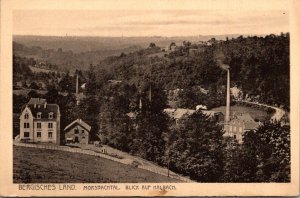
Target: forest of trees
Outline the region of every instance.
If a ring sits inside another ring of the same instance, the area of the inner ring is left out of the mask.
[[[111,56],[98,63],[92,62],[88,64],[93,64],[96,77],[98,84],[103,83],[103,78],[121,80],[137,86],[141,82],[151,77],[152,81],[157,83],[161,88],[167,90],[181,88],[193,89],[198,86],[210,90],[211,95],[216,95],[224,90],[226,79],[226,71],[219,68],[216,59],[216,54],[221,51],[225,57],[225,63],[231,66],[231,84],[239,87],[248,97],[253,98],[259,102],[283,107],[289,110],[289,33],[278,35],[270,35],[263,37],[245,37],[241,36],[223,41],[212,39],[210,41],[213,45],[198,44],[187,42],[183,42],[182,46],[177,46],[175,50],[168,53],[161,52],[161,49],[153,43],[148,48],[129,53],[127,54],[123,53],[119,56]],[[79,65],[82,63],[73,59],[72,65]],[[21,51],[19,48],[24,49],[15,43],[14,47]],[[32,58],[25,61],[32,63],[36,62]],[[14,71],[23,66],[14,65]],[[221,105],[218,102],[214,105],[208,104],[208,106]]]
[[[231,66],[231,84],[237,86],[247,95],[251,98],[255,98],[259,102],[279,106],[281,105],[288,110],[289,106],[289,33],[278,35],[270,35],[263,37],[239,37],[224,41],[213,40],[212,45],[192,44],[189,42],[184,42],[182,46],[178,46],[175,50],[163,56],[149,56],[149,54],[156,53],[150,48],[142,50],[132,53],[119,56],[110,57],[101,62],[97,68],[105,69],[113,78],[137,84],[141,80],[150,78],[165,90],[180,88],[187,88],[191,89],[196,86],[200,86],[211,91],[214,95],[223,90],[226,82],[226,71],[220,69],[216,61],[216,54],[221,51],[225,57],[225,63]]]
[[[167,105],[167,95],[152,82],[151,87],[151,96],[149,95],[150,85],[145,83],[140,92],[135,86],[121,84],[105,86],[101,88],[93,87],[99,91],[96,95],[90,94],[77,105],[73,92],[64,97],[54,88],[45,95],[39,95],[33,92],[26,98],[14,96],[14,106],[18,111],[18,103],[26,103],[30,97],[39,97],[46,98],[49,103],[59,103],[61,114],[61,127],[63,128],[75,119],[79,117],[91,125],[93,130],[90,132],[91,140],[100,140],[102,144],[106,144],[118,149],[154,162],[171,170],[189,177],[197,182],[290,182],[290,126],[282,126],[278,123],[265,123],[255,131],[251,131],[244,134],[244,144],[238,144],[235,139],[228,138],[224,139],[222,127],[214,120],[199,112],[192,115],[179,126],[172,125],[168,116],[162,111]],[[135,120],[128,116],[127,112],[134,112],[136,116]],[[143,104],[140,105],[140,98]]]
[[[241,88],[244,93],[257,98],[261,102],[289,107],[289,34],[283,34],[279,36],[271,35],[264,37],[241,37],[234,39],[223,41],[212,40],[212,45],[193,44],[186,42],[168,54],[161,56],[149,56],[161,53],[160,48],[153,43],[148,48],[129,54],[123,53],[119,56],[110,57],[96,65],[91,65],[87,71],[77,71],[82,82],[86,82],[86,89],[82,90],[85,96],[76,106],[75,91],[75,78],[67,73],[59,78],[55,75],[45,74],[45,78],[57,78],[47,87],[48,91],[44,96],[32,90],[27,96],[20,96],[14,95],[14,113],[20,112],[21,106],[27,102],[31,97],[45,97],[49,103],[57,103],[60,107],[62,129],[73,120],[79,117],[92,126],[91,137],[92,141],[98,140],[117,149],[139,156],[163,166],[169,166],[171,170],[187,176],[199,182],[290,182],[290,130],[288,126],[282,126],[278,123],[265,123],[256,130],[245,133],[243,139],[243,144],[238,144],[235,140],[228,138],[223,138],[223,131],[220,125],[200,112],[193,114],[182,125],[174,127],[171,123],[170,118],[162,111],[169,106],[166,90],[179,88],[184,90],[179,94],[179,105],[186,108],[193,108],[197,104],[205,104],[210,108],[223,105],[225,100],[225,84],[226,78],[225,71],[219,68],[215,60],[215,54],[221,50],[226,58],[224,62],[231,66],[232,82]],[[14,56],[14,81],[29,77],[35,78],[35,75],[25,68],[33,61]],[[209,90],[207,94],[198,92],[199,86]],[[196,54],[191,54],[190,49],[196,49]],[[127,113],[132,113],[135,117],[130,117]],[[59,92],[69,93],[64,95]]]

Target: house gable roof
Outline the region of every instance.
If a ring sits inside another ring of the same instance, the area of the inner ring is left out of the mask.
[[[174,117],[175,119],[179,119],[183,117],[185,115],[190,116],[188,115],[192,115],[195,111],[196,110],[188,109],[184,109],[178,108],[174,113]]]
[[[195,111],[196,110],[188,109],[184,109],[180,108],[174,109],[167,108],[169,109],[164,109],[164,112],[168,114],[171,118],[178,119],[183,118],[181,117],[188,115],[186,116],[192,115]]]
[[[27,109],[28,110],[27,113],[31,115],[32,116],[33,116],[31,111],[30,108],[29,109],[27,105],[25,105],[23,106],[22,107],[21,113],[19,117],[21,120],[22,115],[25,111]],[[25,114],[24,113],[24,115],[25,115]]]
[[[132,119],[135,119],[136,117],[136,113],[132,112],[128,112],[130,113],[125,114]]]
[[[36,118],[37,114],[40,113],[41,113],[41,119],[49,119],[49,113],[53,113],[53,119],[56,119],[59,115],[59,106],[55,104],[50,104],[42,105],[38,106],[40,105],[29,104],[30,105],[27,105],[30,109],[32,113],[34,118]]]
[[[255,122],[246,122],[245,125],[245,130],[253,130],[258,128],[259,127],[259,123]]]
[[[58,118],[60,115],[59,106],[56,104],[47,104],[46,99],[35,98],[31,98],[29,102],[22,107],[21,112],[23,112],[26,107],[29,108],[34,118],[36,118],[38,113],[41,113],[41,120],[49,120],[49,114],[52,113],[53,113],[53,118],[51,119],[50,120]]]
[[[31,104],[44,105],[42,104],[46,103],[46,99],[38,98],[31,98],[27,104]]]
[[[205,110],[201,110],[201,112],[207,116],[212,117],[216,115],[223,115],[223,113],[219,111]]]
[[[230,121],[231,123],[235,121],[237,121],[243,123],[245,126],[245,130],[253,130],[258,128],[259,127],[259,123],[254,120],[251,116],[250,114],[246,113],[242,114],[239,114],[235,115],[231,121]]]
[[[67,126],[66,126],[64,130],[66,131],[68,129],[74,125],[76,125],[76,124],[81,126],[87,130],[89,132],[91,130],[91,126],[87,124],[87,123],[80,119],[77,119],[75,120]]]
[[[244,122],[256,122],[254,120],[249,113],[242,113],[244,114],[240,114],[236,115],[236,118]]]

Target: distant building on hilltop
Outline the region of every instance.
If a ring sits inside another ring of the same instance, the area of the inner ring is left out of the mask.
[[[82,88],[80,89],[85,89],[86,87],[86,83],[83,83],[80,87]]]
[[[136,113],[132,112],[130,112],[126,114],[130,119],[135,120],[136,118]]]
[[[48,104],[45,99],[35,98],[31,98],[29,102],[25,105],[22,108],[20,116],[20,131],[19,140],[26,142],[35,142],[39,143],[40,142],[60,144],[60,112],[58,104]]]
[[[117,80],[111,79],[112,80],[108,80],[108,83],[111,85],[116,85],[122,83],[122,81],[121,80]]]
[[[169,46],[169,51],[175,51],[177,47],[175,42],[172,42]]]

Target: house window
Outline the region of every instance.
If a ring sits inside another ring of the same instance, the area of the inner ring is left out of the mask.
[[[232,131],[232,126],[231,127],[230,125],[229,130]]]
[[[48,138],[52,138],[53,136],[53,132],[48,132]]]
[[[236,126],[234,126],[233,129],[233,131],[236,131]]]
[[[84,130],[82,130],[82,134],[84,134]]]
[[[242,127],[239,127],[239,131],[242,132]]]
[[[52,128],[51,129],[53,128],[53,123],[48,123],[48,128]]]
[[[41,129],[39,128],[41,128],[41,123],[37,123],[37,128]]]
[[[41,119],[41,112],[40,112],[38,113],[37,114],[37,119]]]
[[[49,119],[53,119],[53,112],[50,112],[49,115]]]
[[[75,129],[74,132],[75,134],[79,134],[79,130],[77,129]]]
[[[28,138],[30,133],[28,132],[24,132],[24,137]]]
[[[27,112],[24,116],[25,119],[29,119],[29,114]]]
[[[37,132],[37,138],[41,138],[41,132]]]
[[[29,128],[29,123],[24,123],[24,128]]]
[[[234,135],[234,139],[236,139],[236,135]]]

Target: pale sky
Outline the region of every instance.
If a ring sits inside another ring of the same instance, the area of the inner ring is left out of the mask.
[[[16,35],[38,35],[69,36],[163,36],[181,36],[204,35],[237,34],[265,34],[285,32],[289,32],[289,17],[287,11],[278,9],[274,10],[178,10],[85,10],[15,10],[13,13],[13,33]]]

